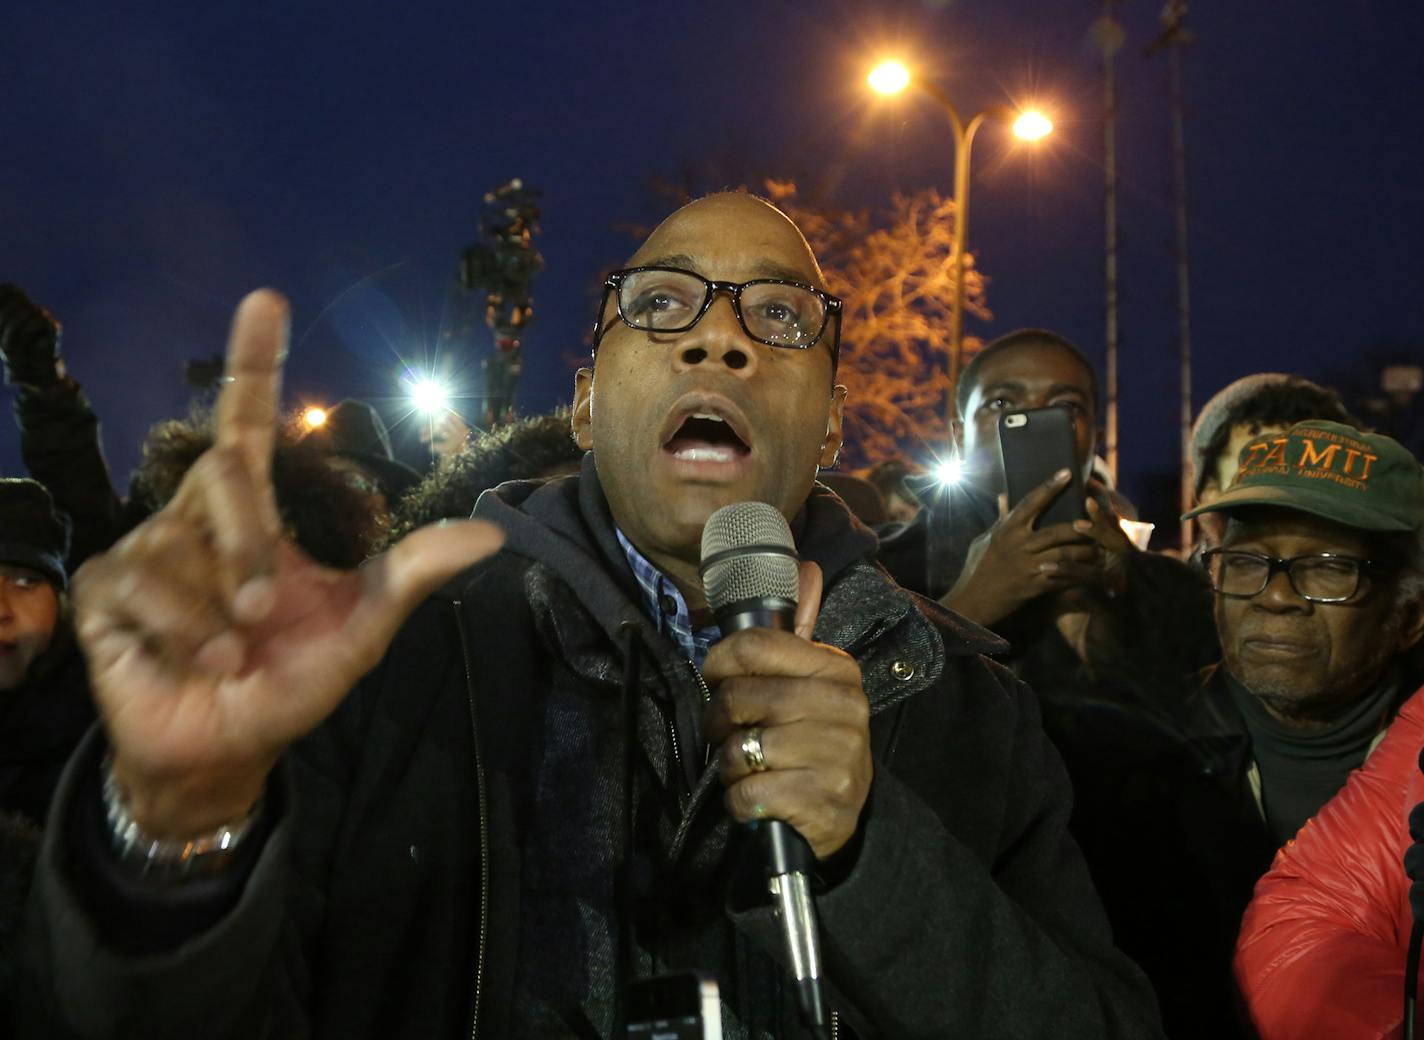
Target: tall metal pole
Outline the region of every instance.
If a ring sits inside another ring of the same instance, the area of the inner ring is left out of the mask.
[[[946,402],[946,418],[947,428],[953,423],[956,411],[956,393],[963,355],[963,319],[965,295],[965,262],[969,213],[970,179],[970,163],[974,136],[987,117],[1009,121],[1007,111],[1001,106],[991,106],[976,114],[966,124],[946,94],[937,85],[917,80],[917,85],[934,99],[944,111],[951,125],[955,150],[954,191],[954,267],[955,275]]]
[[[1105,242],[1105,339],[1106,359],[1105,452],[1108,471],[1115,483],[1118,478],[1118,395],[1118,273],[1117,174],[1115,135],[1117,115],[1116,94],[1116,55],[1123,41],[1123,30],[1115,12],[1120,0],[1103,0],[1102,14],[1097,28],[1104,59],[1104,98]]]
[[[1182,47],[1194,41],[1194,37],[1183,24],[1187,9],[1185,0],[1170,0],[1162,13],[1163,33],[1148,50],[1148,54],[1163,48],[1168,52],[1173,164],[1173,187],[1175,218],[1175,238],[1180,396],[1179,406],[1180,482],[1179,499],[1182,513],[1191,508],[1193,497],[1190,444],[1192,420],[1189,268],[1182,56]],[[1180,529],[1180,543],[1183,553],[1191,552],[1193,529],[1191,521],[1183,520]]]
[[[947,428],[951,428],[956,411],[956,396],[963,349],[963,315],[965,295],[965,253],[967,242],[969,187],[969,141],[966,135],[957,134],[955,162],[954,213],[954,239],[955,273],[946,409]]]

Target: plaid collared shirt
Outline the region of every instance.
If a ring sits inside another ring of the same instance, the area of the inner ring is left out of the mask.
[[[644,601],[646,613],[654,620],[660,633],[673,640],[687,658],[700,670],[712,645],[723,637],[717,625],[695,629],[685,600],[673,582],[636,549],[616,525],[615,532],[636,578]]]

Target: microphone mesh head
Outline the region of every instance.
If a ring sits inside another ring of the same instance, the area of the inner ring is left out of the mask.
[[[740,502],[721,507],[709,517],[704,527],[701,549],[703,590],[714,613],[725,606],[744,600],[774,597],[796,602],[798,594],[798,568],[793,537],[785,519],[777,509],[763,502]],[[709,564],[705,562],[723,552],[730,554]]]

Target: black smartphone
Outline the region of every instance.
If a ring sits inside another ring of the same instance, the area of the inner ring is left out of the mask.
[[[703,972],[688,972],[635,980],[629,984],[626,995],[627,1023],[626,1037],[633,1040],[722,1040],[719,991],[716,980]]]
[[[1034,525],[1036,529],[1055,524],[1086,518],[1084,485],[1081,471],[1075,456],[1074,417],[1068,408],[1056,406],[1007,412],[999,417],[999,440],[1009,508],[1013,508],[1026,496],[1065,467],[1073,473],[1070,482],[1040,513]]]

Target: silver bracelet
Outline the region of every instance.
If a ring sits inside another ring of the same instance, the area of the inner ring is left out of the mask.
[[[219,873],[231,858],[239,843],[251,832],[261,815],[262,805],[261,797],[244,818],[191,839],[159,839],[146,834],[132,817],[114,774],[112,755],[106,755],[102,765],[103,781],[102,790],[106,816],[114,851],[122,863],[136,870],[141,877],[157,882],[184,880],[193,876]]]

